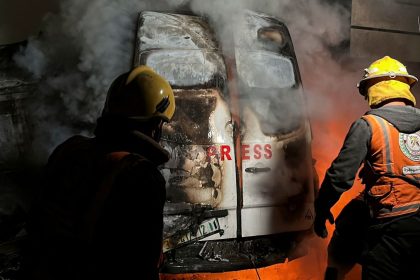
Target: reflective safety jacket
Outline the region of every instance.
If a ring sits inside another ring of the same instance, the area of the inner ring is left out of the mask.
[[[364,168],[360,175],[363,181],[366,185],[366,196],[371,207],[373,216],[377,218],[393,217],[414,212],[418,210],[420,206],[420,130],[414,133],[408,134],[400,132],[396,127],[385,119],[377,115],[369,114],[362,117],[370,126],[372,133],[370,145],[366,159]]]

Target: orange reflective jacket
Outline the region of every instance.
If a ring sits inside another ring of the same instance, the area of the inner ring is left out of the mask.
[[[420,130],[412,134],[407,134],[399,132],[393,125],[381,117],[374,115],[364,115],[362,118],[367,121],[370,126],[372,131],[372,135],[369,153],[366,159],[366,165],[362,177],[366,185],[366,192],[371,208],[373,216],[378,218],[391,217],[397,216],[414,212],[418,210],[420,206]],[[370,169],[366,167],[370,165]]]

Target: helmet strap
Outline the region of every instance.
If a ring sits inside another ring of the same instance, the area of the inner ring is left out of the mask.
[[[153,139],[157,142],[159,142],[161,139],[162,134],[163,120],[159,120],[159,122],[156,127],[152,132],[152,135],[151,135]]]

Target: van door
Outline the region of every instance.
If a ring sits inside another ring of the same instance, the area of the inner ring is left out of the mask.
[[[176,101],[176,109],[173,121],[165,126],[162,143],[172,156],[171,160],[161,168],[167,182],[167,202],[165,206],[164,250],[167,251],[200,240],[233,240],[239,237],[253,237],[257,240],[263,236],[285,232],[309,229],[312,225],[314,189],[312,178],[311,138],[309,122],[306,115],[299,72],[289,33],[284,25],[272,17],[247,11],[242,26],[234,26],[234,57],[227,57],[221,50],[211,28],[203,18],[198,16],[151,12],[141,12],[139,19],[134,65],[149,65],[168,80],[174,89]],[[231,242],[231,252],[240,249],[235,242]],[[226,243],[218,247],[228,247]]]
[[[176,106],[176,110],[172,121],[164,127],[162,143],[171,154],[171,159],[161,170],[167,182],[167,202],[165,206],[164,251],[204,238],[215,239],[236,238],[237,228],[237,193],[233,131],[230,111],[227,104],[226,81],[226,68],[210,28],[201,18],[195,16],[148,12],[140,13],[137,43],[134,65],[149,65],[169,81],[174,90]]]
[[[308,229],[312,226],[314,190],[312,175],[311,136],[296,59],[288,30],[283,24],[268,16],[248,11],[245,15],[243,25],[236,29],[235,38],[235,57],[239,88],[239,94],[241,113],[241,127],[242,187],[241,234],[245,237]]]

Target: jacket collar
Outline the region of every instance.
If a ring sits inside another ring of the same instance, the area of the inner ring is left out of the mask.
[[[169,160],[169,152],[164,149],[161,145],[152,138],[138,130],[133,129],[126,125],[125,120],[119,119],[115,119],[99,118],[95,131],[96,139],[105,151],[105,152],[124,151],[140,154],[157,165],[161,165]]]

